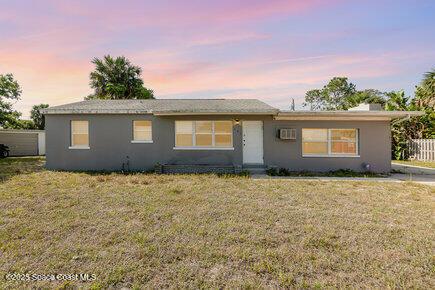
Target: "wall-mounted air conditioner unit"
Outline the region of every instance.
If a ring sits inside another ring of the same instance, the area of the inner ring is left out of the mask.
[[[279,138],[283,140],[296,140],[296,129],[287,128],[285,129],[279,129]]]

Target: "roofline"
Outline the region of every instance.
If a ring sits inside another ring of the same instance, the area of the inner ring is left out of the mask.
[[[225,111],[227,112],[153,112],[154,115],[159,116],[176,116],[197,115],[276,115],[278,111],[273,111],[253,112],[248,112],[244,111],[244,112],[237,111],[231,112]]]
[[[45,131],[46,130],[41,130],[25,129],[6,129],[0,128],[0,132],[13,133],[44,133]]]
[[[189,115],[276,115],[279,110],[261,111],[232,111],[210,112],[185,112],[161,111],[155,112],[157,111],[133,110],[121,110],[100,109],[96,110],[78,109],[52,109],[48,111],[42,110],[40,111],[45,115],[50,115],[81,114],[143,114],[152,114],[158,116],[166,116]]]
[[[389,120],[409,117],[420,116],[425,113],[421,111],[281,111],[277,110],[263,111],[233,111],[211,112],[190,112],[158,111],[154,112],[147,110],[120,110],[100,109],[96,110],[76,109],[55,109],[53,108],[48,111],[42,109],[42,113],[46,115],[85,114],[152,114],[158,116],[176,116],[199,115],[273,115],[275,120],[374,120]]]
[[[420,111],[281,111],[273,118],[276,120],[349,120],[372,121],[389,121],[393,119],[397,119],[418,116],[424,115],[424,112]]]
[[[49,110],[41,110],[41,113],[45,115],[55,115],[76,114],[152,114],[152,112],[151,111],[141,110],[124,110],[126,109],[121,110],[101,109],[91,109],[93,110],[85,109],[55,109],[53,108]]]

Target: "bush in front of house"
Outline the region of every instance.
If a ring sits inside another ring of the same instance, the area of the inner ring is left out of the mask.
[[[318,176],[329,177],[386,177],[386,174],[380,174],[367,171],[365,172],[357,172],[350,169],[341,169],[332,171],[324,172],[302,171],[291,171],[286,168],[277,168],[273,167],[266,170],[266,173],[270,176],[282,176],[305,177],[314,177]]]

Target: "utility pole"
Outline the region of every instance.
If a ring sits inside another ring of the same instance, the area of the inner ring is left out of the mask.
[[[295,111],[295,103],[294,98],[292,98],[291,109],[291,111]]]

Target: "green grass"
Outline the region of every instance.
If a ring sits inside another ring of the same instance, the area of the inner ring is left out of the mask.
[[[43,166],[45,162],[45,157],[12,157],[0,159],[0,182],[12,176],[20,174],[24,174],[37,172],[43,170]]]
[[[412,183],[364,182],[347,181],[333,182],[289,180],[255,180],[244,177],[219,177],[214,175],[94,174],[45,171],[41,167],[42,160],[13,159],[0,162],[0,174],[4,177],[0,183],[0,289],[74,287],[98,289],[113,288],[321,288],[435,288],[434,274],[433,243],[435,236],[433,219],[435,188]],[[94,282],[13,282],[4,280],[4,275],[9,272],[46,274],[57,273],[87,273],[98,275]]]
[[[407,165],[418,166],[422,167],[433,168],[435,169],[435,162],[433,161],[426,161],[408,160],[393,160],[392,163],[395,163]]]

